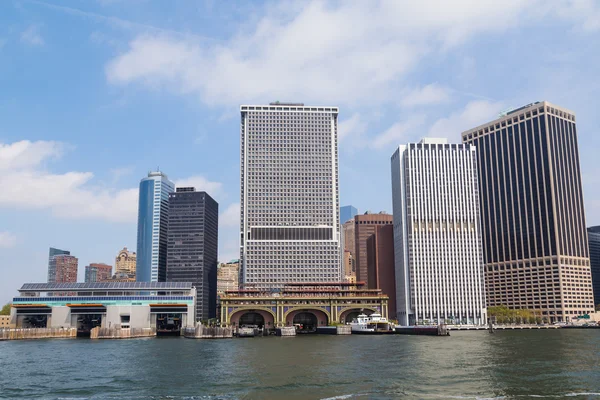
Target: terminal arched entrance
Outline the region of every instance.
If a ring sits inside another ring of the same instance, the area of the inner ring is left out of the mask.
[[[313,313],[309,312],[300,312],[293,317],[293,323],[299,333],[316,333],[318,324],[318,320],[317,316]]]
[[[239,322],[239,326],[250,326],[248,325],[258,326],[259,328],[263,328],[265,324],[265,320],[263,316],[261,314],[254,312],[247,312],[240,317]]]

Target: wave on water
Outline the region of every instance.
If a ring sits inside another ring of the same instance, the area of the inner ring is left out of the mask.
[[[482,400],[499,400],[509,398],[507,397],[513,398],[517,397],[530,398],[556,398],[575,397],[584,396],[589,397],[593,397],[600,396],[600,393],[594,392],[571,392],[573,393],[557,394],[552,395],[544,394],[546,395],[529,394],[506,396],[489,397],[471,396],[457,396],[447,395],[435,396],[438,397],[457,399]]]
[[[363,394],[348,394],[344,395],[340,395],[332,397],[329,397],[321,399],[322,400],[340,400],[349,399],[353,397],[359,397],[366,396]]]

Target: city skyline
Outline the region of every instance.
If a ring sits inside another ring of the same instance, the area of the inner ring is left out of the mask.
[[[259,2],[232,10],[224,4],[181,4],[181,8],[165,8],[149,2],[143,9],[127,2],[78,2],[63,0],[53,6],[19,0],[0,4],[0,58],[4,69],[0,99],[0,179],[5,190],[0,199],[0,248],[3,263],[12,267],[0,285],[0,301],[8,302],[23,281],[45,281],[48,246],[64,246],[77,255],[82,266],[94,262],[114,263],[114,253],[125,245],[136,251],[137,182],[150,169],[164,169],[178,186],[194,186],[209,193],[221,204],[220,260],[236,259],[239,251],[239,104],[297,99],[312,104],[340,105],[339,126],[340,201],[362,210],[392,210],[387,159],[393,147],[425,136],[452,135],[455,142],[463,131],[493,119],[503,110],[545,98],[577,112],[587,224],[600,225],[600,190],[595,153],[600,146],[600,121],[593,98],[599,87],[595,77],[600,61],[593,46],[599,39],[599,28],[592,22],[600,7],[592,2],[575,9],[560,1],[546,4],[542,14],[535,2],[456,4],[438,6],[444,18],[424,19],[423,4],[394,3],[359,4],[305,2],[290,9],[274,8]],[[309,26],[309,20],[334,21],[338,34],[332,37],[320,27]],[[305,43],[304,38],[312,34],[329,38]],[[491,57],[502,59],[502,64],[488,65]],[[239,37],[248,38],[242,46]]]

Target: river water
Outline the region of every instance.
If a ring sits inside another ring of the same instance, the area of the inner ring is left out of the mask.
[[[600,330],[549,330],[487,333],[483,332],[453,332],[451,337],[392,336],[335,336],[317,335],[219,340],[198,340],[179,338],[165,338],[114,340],[65,339],[0,342],[0,398],[83,399],[301,399],[384,399],[410,398],[414,399],[543,398],[600,399]]]

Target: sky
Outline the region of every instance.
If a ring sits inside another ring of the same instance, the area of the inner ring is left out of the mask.
[[[4,0],[0,2],[0,304],[9,301],[24,282],[45,282],[49,246],[70,250],[79,260],[79,280],[83,280],[84,266],[96,261],[112,264],[121,247],[136,248],[138,182],[151,170],[161,169],[177,184],[205,190],[219,202],[219,259],[225,262],[239,257],[239,105],[281,101],[339,107],[340,205],[353,205],[363,212],[391,211],[390,157],[398,145],[429,137],[445,137],[459,143],[461,132],[496,118],[503,111],[543,99],[576,112],[588,227],[600,223],[600,166],[596,159],[600,145],[600,116],[597,100],[600,93],[600,2],[592,0],[319,1],[264,1],[34,0]]]

